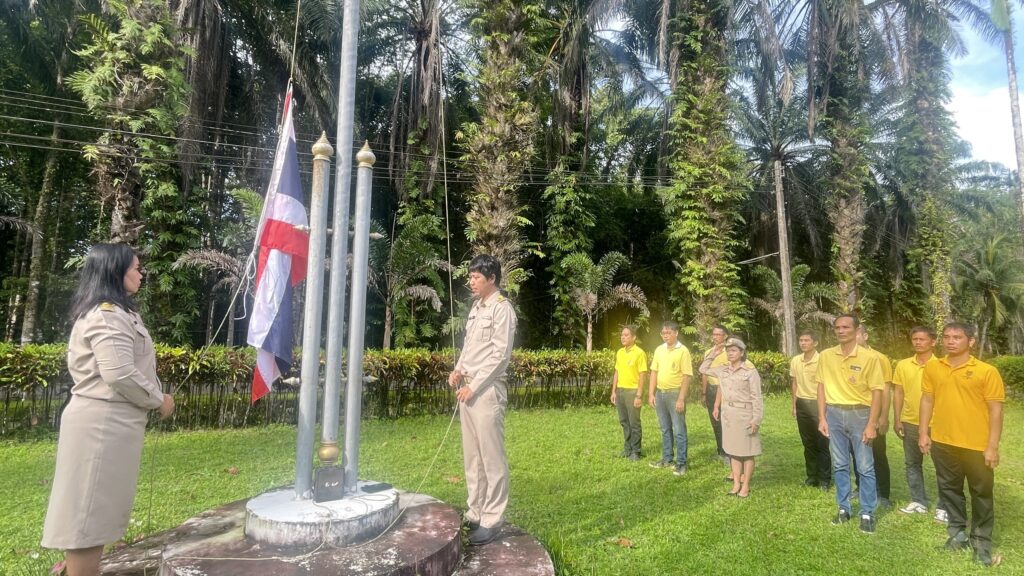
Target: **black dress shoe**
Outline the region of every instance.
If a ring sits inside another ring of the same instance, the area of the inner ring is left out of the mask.
[[[468,520],[464,522],[471,532],[472,531],[476,530],[480,527],[480,523],[476,521],[472,521]]]
[[[810,487],[814,487],[818,486],[818,481],[815,479],[811,478],[807,478],[804,482],[804,486]]]
[[[469,533],[469,544],[475,546],[480,546],[488,543],[494,540],[501,532],[501,524],[490,528],[479,526]]]

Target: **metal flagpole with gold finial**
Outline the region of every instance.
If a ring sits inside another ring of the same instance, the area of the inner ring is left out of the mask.
[[[354,492],[357,487],[363,376],[363,355],[368,268],[370,214],[372,192],[372,168],[376,160],[367,141],[356,156],[358,164],[356,203],[354,213],[355,218],[352,257],[352,282],[351,287],[348,356],[348,381],[346,390],[345,419],[344,485],[346,494]]]

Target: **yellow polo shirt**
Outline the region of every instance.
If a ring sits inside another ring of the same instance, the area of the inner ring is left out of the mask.
[[[817,399],[817,387],[816,376],[819,359],[819,352],[815,351],[810,360],[805,360],[803,353],[793,357],[790,362],[790,375],[796,382],[797,387],[796,394],[797,398],[806,399]]]
[[[921,388],[924,369],[926,365],[937,360],[934,355],[923,365],[917,363],[916,355],[899,361],[896,366],[892,380],[893,386],[900,386],[904,392],[904,401],[902,411],[899,417],[902,422],[919,426],[919,411],[922,392]]]
[[[618,376],[617,387],[623,389],[637,389],[639,384],[640,374],[648,371],[646,353],[638,346],[634,345],[628,348],[623,347],[619,349],[616,354],[615,369]]]
[[[922,391],[934,395],[933,417],[930,425],[932,439],[936,442],[982,452],[987,448],[989,435],[989,419],[988,402],[1005,400],[1005,390],[1003,380],[996,368],[971,356],[967,362],[954,369],[945,358],[927,363],[923,371]]]
[[[877,350],[869,348],[868,350],[875,353],[878,357],[883,375],[883,381],[890,384],[893,380],[894,374],[892,362],[887,355]]]
[[[721,366],[727,366],[729,363],[724,349],[719,355],[715,357],[709,368],[713,368]],[[719,378],[707,374],[707,380],[709,385],[719,385]],[[708,350],[705,354],[705,358],[710,354],[712,350]]]
[[[840,345],[820,352],[815,381],[823,383],[827,404],[871,406],[873,390],[883,390],[885,381],[878,354],[871,350],[856,346],[848,357],[843,355]]]
[[[677,341],[676,346],[670,349],[667,343],[663,343],[654,352],[650,367],[651,372],[657,371],[657,390],[678,390],[681,386],[684,376],[693,376],[692,360],[689,350],[681,342]]]

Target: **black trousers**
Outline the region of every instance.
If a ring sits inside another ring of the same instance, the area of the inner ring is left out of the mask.
[[[891,473],[886,450],[886,434],[878,434],[872,442],[872,451],[874,460],[876,483],[877,497],[881,499],[891,500]],[[851,462],[855,475],[856,473],[856,459],[851,457]],[[857,478],[857,485],[859,490],[859,475]]]
[[[717,454],[720,456],[726,456],[722,446],[722,429],[720,420],[716,420],[713,416],[714,405],[718,390],[718,386],[709,384],[706,390],[705,401],[709,419],[715,436],[717,448]]]
[[[799,432],[803,446],[806,478],[819,484],[819,485],[831,483],[831,463],[829,443],[828,438],[822,435],[818,430],[819,422],[817,400],[797,398],[796,403],[796,418]]]
[[[886,434],[878,434],[872,443],[872,449],[874,460],[877,494],[879,498],[890,499],[891,489],[891,480],[890,467],[886,451]]]
[[[994,473],[992,469],[985,465],[984,452],[933,442],[931,451],[936,473],[940,506],[947,511],[949,520],[947,527],[948,534],[952,537],[958,532],[966,529],[967,514],[966,501],[963,486],[966,479],[971,495],[971,510],[972,514],[970,533],[971,544],[977,550],[991,551],[994,520],[994,501],[993,497]]]

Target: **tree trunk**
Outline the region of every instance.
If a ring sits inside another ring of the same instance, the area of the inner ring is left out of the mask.
[[[587,323],[586,350],[588,354],[592,351],[593,325],[592,319],[588,316]]]
[[[980,358],[984,357],[985,353],[985,349],[987,344],[987,338],[990,321],[987,317],[982,323],[980,330],[980,334],[977,357]]]
[[[229,347],[234,347],[235,339],[236,311],[238,304],[237,300],[233,300],[235,297],[235,290],[239,290],[239,286],[235,285],[230,287],[231,300],[229,298],[229,314],[227,328],[226,340],[225,344]],[[238,295],[244,300],[246,295],[243,293]],[[242,282],[241,278],[238,282]]]
[[[389,304],[385,304],[385,309],[384,332],[382,348],[388,351],[391,347],[393,315],[392,306]]]
[[[1008,29],[1003,32],[1004,47],[1007,69],[1013,128],[1017,165],[1017,203],[1019,215],[1022,242],[1024,239],[1024,135],[1022,131],[1019,97],[1015,65],[1012,18],[1008,17]]]
[[[208,346],[213,344],[213,340],[215,336],[214,332],[216,328],[215,326],[216,298],[211,296],[208,300],[208,305],[205,334],[205,342]]]
[[[31,250],[28,287],[27,287],[21,335],[21,344],[33,343],[36,329],[37,311],[40,293],[41,278],[43,271],[44,248],[46,240],[46,225],[49,203],[54,191],[57,166],[57,150],[62,133],[59,121],[54,121],[50,145],[54,149],[49,151],[46,160],[43,179],[33,221],[38,230],[39,234],[31,234]]]
[[[788,241],[787,221],[782,176],[782,163],[777,158],[774,162],[774,178],[777,214],[777,221],[782,287],[783,327],[783,352],[790,357],[796,353],[796,327],[794,310],[791,268]]]

